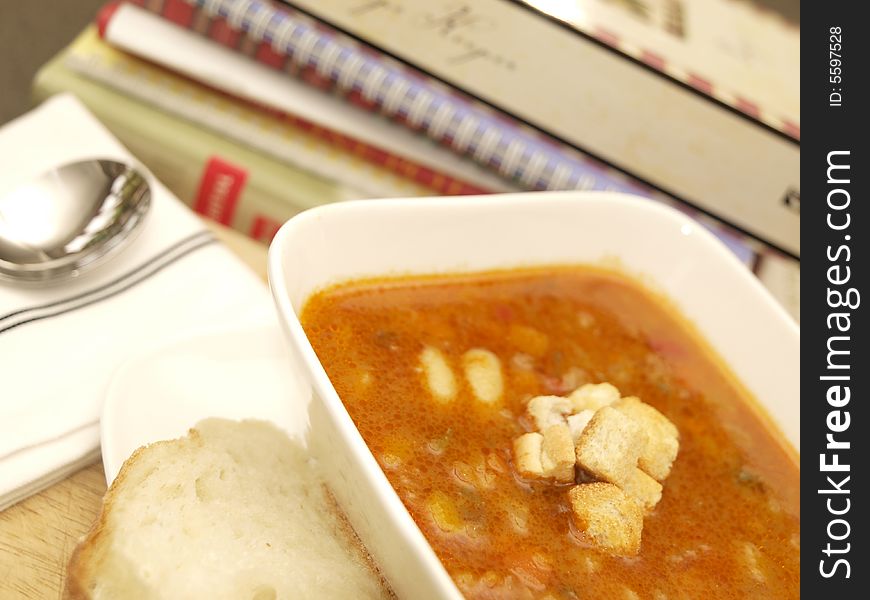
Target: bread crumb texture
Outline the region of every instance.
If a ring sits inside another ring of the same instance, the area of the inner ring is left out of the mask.
[[[604,482],[596,482],[572,487],[567,493],[571,505],[573,522],[580,535],[589,541],[618,555],[635,555],[639,551],[643,524],[643,513],[639,505],[630,498],[616,485]]]
[[[529,399],[525,417],[539,430],[523,434],[513,441],[514,467],[522,478],[548,480],[558,484],[578,483],[568,490],[574,528],[578,535],[607,552],[619,555],[634,555],[639,552],[644,515],[652,512],[662,497],[662,482],[669,474],[679,451],[679,431],[662,413],[635,397],[621,397],[619,390],[610,383],[585,383],[567,396],[540,396]]]
[[[252,421],[238,422],[210,418],[199,423],[186,437],[140,448],[127,461],[105,496],[99,520],[74,552],[69,566],[65,598],[148,600],[169,599],[260,600],[342,598],[391,598],[314,470],[303,447],[269,423]]]

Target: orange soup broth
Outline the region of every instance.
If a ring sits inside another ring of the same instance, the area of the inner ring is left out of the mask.
[[[469,598],[633,598],[747,598],[799,598],[799,471],[795,458],[767,427],[749,399],[693,332],[665,303],[622,274],[586,267],[555,267],[479,274],[353,282],[330,288],[312,297],[301,312],[304,329],[345,406],[390,481],[462,592]],[[539,394],[566,394],[584,382],[613,382],[624,396],[636,395],[665,414],[680,431],[680,451],[656,509],[645,518],[640,555],[629,558],[611,556],[585,543],[572,529],[565,486],[521,479],[512,467],[511,440],[532,428],[523,414],[528,399]],[[471,348],[486,348],[500,357],[505,383],[504,397],[497,407],[476,402],[461,373],[460,356]],[[452,364],[460,390],[454,401],[441,405],[427,391],[419,363],[419,354],[426,345],[440,349]]]

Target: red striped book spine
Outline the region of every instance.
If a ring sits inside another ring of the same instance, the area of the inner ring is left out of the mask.
[[[255,108],[345,152],[431,189],[439,195],[463,195],[488,194],[494,191],[410,160],[384,149],[277,109],[232,95],[199,82],[194,83],[246,106]],[[128,0],[132,4],[136,4],[176,24],[206,36],[220,44],[241,52],[270,67],[291,72],[313,87],[328,91],[333,87],[332,81],[318,74],[314,68],[298,70],[287,56],[276,53],[267,43],[256,43],[243,32],[233,28],[223,17],[212,17],[202,9],[181,0]],[[99,30],[103,33],[114,11],[121,2],[114,2],[105,6],[97,18]],[[351,100],[356,104],[372,110],[375,106],[363,102],[361,96],[358,101]]]

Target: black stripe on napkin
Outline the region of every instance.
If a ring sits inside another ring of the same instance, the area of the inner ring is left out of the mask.
[[[31,307],[16,310],[7,314],[0,316],[0,322],[15,316],[28,312],[36,311],[49,308],[84,298],[103,291],[120,283],[144,269],[194,240],[200,238],[214,239],[209,231],[201,231],[180,240],[138,266],[117,278],[101,286],[87,291],[80,294],[48,303]]]
[[[74,311],[86,307],[124,292],[144,281],[189,254],[216,241],[209,231],[202,231],[181,240],[117,278],[103,285],[83,293],[67,298],[37,306],[16,310],[0,317],[0,334],[23,325]],[[53,308],[57,309],[49,312],[40,312]]]

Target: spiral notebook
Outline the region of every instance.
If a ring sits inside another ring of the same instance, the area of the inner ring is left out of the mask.
[[[668,152],[642,150],[650,136],[635,136],[639,150],[620,152],[620,161],[642,157],[657,164],[656,177],[638,178],[597,159],[469,96],[431,76],[351,38],[318,19],[289,8],[260,0],[135,0],[139,4],[173,22],[322,90],[329,90],[356,105],[381,114],[448,147],[525,188],[530,190],[587,189],[619,191],[652,197],[679,207],[722,231],[723,225],[794,256],[799,253],[799,213],[781,202],[780,192],[798,193],[798,187],[780,190],[780,179],[772,175],[794,164],[794,146],[775,142],[790,158],[779,160],[772,154],[761,160],[757,152],[730,153],[728,160],[709,165],[700,163],[709,152],[694,152],[678,140],[661,142]],[[662,192],[670,188],[658,181],[659,176],[693,182],[693,194],[680,196]],[[723,144],[711,141],[719,134],[677,126],[670,133],[692,131],[716,149]],[[609,71],[593,73],[564,73],[564,80],[610,77]],[[382,20],[400,35],[407,35],[404,22],[387,17]],[[330,10],[342,2],[311,3],[311,13]],[[576,120],[567,107],[553,116],[565,124]],[[757,171],[773,159],[777,167],[762,177]],[[634,111],[623,111],[617,121],[637,120]],[[671,158],[676,151],[693,159],[685,164]],[[729,139],[743,130],[736,126],[725,126]],[[654,118],[647,123],[658,131],[663,123]],[[590,130],[602,128],[592,119],[585,126]],[[401,5],[409,10],[422,6],[410,1]],[[637,106],[643,106],[646,99],[637,96]],[[749,159],[755,167],[739,167]],[[539,99],[547,103],[553,93]],[[512,3],[498,0],[499,6]],[[712,185],[703,185],[706,177]]]

